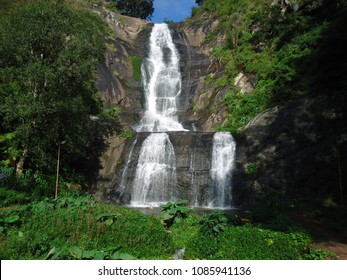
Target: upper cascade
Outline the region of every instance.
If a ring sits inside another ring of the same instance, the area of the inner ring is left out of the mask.
[[[177,99],[181,92],[182,87],[181,74],[179,68],[179,56],[176,48],[174,44],[167,24],[163,23],[159,24],[155,24],[151,33],[149,45],[149,55],[144,59],[141,67],[141,71],[145,97],[146,101],[146,110],[140,124],[134,126],[135,131],[148,132],[182,131],[187,130],[178,122],[177,111]]]

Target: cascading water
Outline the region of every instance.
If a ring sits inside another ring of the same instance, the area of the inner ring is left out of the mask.
[[[174,191],[177,185],[176,170],[176,162],[174,149],[166,133],[154,133],[147,137],[145,141],[143,142],[139,157],[134,180],[132,192],[132,197],[131,206],[157,206],[171,200],[174,200]]]
[[[142,79],[144,88],[144,93],[146,101],[146,110],[140,124],[134,127],[137,131],[157,132],[170,131],[184,131],[183,126],[178,122],[177,111],[177,98],[181,92],[181,76],[179,68],[179,56],[172,39],[169,28],[166,24],[155,24],[152,30],[150,38],[150,47],[148,57],[144,59],[141,68]]]
[[[178,122],[177,111],[177,98],[181,91],[181,75],[179,69],[179,58],[178,53],[173,43],[169,29],[166,24],[155,24],[152,30],[150,38],[149,55],[143,62],[141,67],[142,79],[144,87],[144,93],[146,100],[146,110],[140,124],[134,128],[139,132],[185,131],[184,127]],[[133,183],[131,201],[131,205],[136,206],[158,206],[158,205],[174,199],[174,189],[177,185],[176,172],[176,162],[174,149],[170,141],[169,136],[165,133],[153,133],[143,142]]]
[[[121,193],[125,191],[126,190],[128,174],[128,168],[131,161],[132,156],[134,148],[137,142],[137,135],[134,141],[131,146],[130,151],[127,162],[126,163],[124,169],[122,173],[121,181],[120,184],[119,189]]]
[[[184,197],[179,196],[182,191],[182,187],[178,188],[176,170],[176,157],[174,148],[169,137],[180,137],[180,133],[184,134],[186,130],[178,120],[178,98],[181,92],[182,85],[178,52],[173,43],[169,28],[166,24],[155,24],[152,30],[149,43],[149,54],[143,61],[141,69],[145,100],[145,112],[140,123],[133,128],[141,135],[140,139],[144,139],[141,146],[136,144],[140,142],[136,140],[132,145],[128,160],[123,173],[120,189],[131,197],[130,206],[141,207],[156,206],[180,198],[185,198],[191,201],[192,207],[231,208],[231,175],[234,162],[235,143],[230,133],[216,132],[213,138],[213,144],[212,161],[209,154],[212,138],[208,132],[207,137],[194,133],[195,140],[189,150],[181,146],[180,151],[185,150],[184,158],[179,158],[177,171],[182,172],[182,165],[187,157],[190,158],[188,170],[190,181],[180,182],[180,186],[186,186]],[[136,168],[132,168],[131,159],[133,155]],[[141,134],[145,132],[150,132],[149,136]],[[128,174],[128,168],[133,172]],[[205,148],[206,140],[209,144]],[[188,142],[182,142],[185,146]]]
[[[216,132],[214,135],[213,140],[212,161],[210,173],[210,193],[209,198],[208,207],[215,208],[230,208],[232,199],[232,187],[231,182],[232,176],[232,172],[234,165],[235,156],[236,144],[232,135],[228,132]]]

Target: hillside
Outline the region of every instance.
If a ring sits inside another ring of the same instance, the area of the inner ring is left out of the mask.
[[[347,36],[347,4],[341,0],[262,0],[250,1],[204,0],[202,5],[192,10],[192,17],[182,22],[161,25],[156,37],[152,37],[153,22],[121,15],[110,2],[70,0],[63,1],[19,0],[14,2],[1,1],[0,18],[0,199],[0,258],[8,259],[173,259],[182,251],[185,259],[312,259],[345,258],[347,233],[346,214],[347,145],[346,108]],[[154,195],[164,193],[162,200],[145,200],[148,189]],[[129,206],[139,205],[155,215],[143,214]],[[215,197],[223,195],[226,204],[213,204]],[[161,129],[161,120],[169,121],[169,128]],[[214,190],[216,185],[226,187],[221,194]],[[215,159],[216,149],[228,151]],[[227,175],[214,179],[221,169]],[[141,200],[134,201],[136,187]],[[338,250],[327,247],[331,240]],[[149,100],[152,88],[157,95]],[[314,244],[326,240],[322,248]],[[235,246],[235,237],[242,246]],[[148,87],[153,76],[157,79]]]

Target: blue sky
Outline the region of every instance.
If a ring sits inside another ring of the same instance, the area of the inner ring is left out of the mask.
[[[159,23],[164,21],[165,18],[177,22],[181,21],[185,19],[191,15],[191,7],[196,6],[195,0],[154,0],[154,12],[152,16],[152,21]]]

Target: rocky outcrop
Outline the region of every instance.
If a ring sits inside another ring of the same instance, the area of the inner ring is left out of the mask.
[[[101,94],[101,98],[107,108],[118,106],[121,110],[121,121],[127,124],[132,124],[136,122],[142,109],[141,104],[141,81],[135,80],[133,58],[136,57],[140,59],[144,56],[146,43],[151,29],[152,23],[147,21],[125,16],[105,10],[102,13],[112,31],[108,36],[106,44],[107,48],[107,52],[104,63],[98,67],[97,72],[98,76],[97,87]]]
[[[238,168],[234,183],[240,204],[257,202],[269,205],[274,204],[279,204],[284,202],[293,203],[300,200],[312,200],[333,194],[337,200],[341,200],[346,194],[347,188],[347,133],[346,125],[347,117],[343,109],[346,105],[346,100],[341,105],[342,97],[332,97],[322,96],[311,99],[305,99],[293,102],[289,105],[280,108],[276,107],[266,110],[251,121],[244,129],[238,143]]]
[[[193,130],[206,131],[204,132],[212,131],[216,127],[222,125],[228,115],[224,100],[227,89],[224,83],[219,83],[224,77],[224,72],[221,66],[214,58],[211,54],[212,45],[206,41],[206,35],[218,26],[219,21],[212,18],[205,18],[204,23],[197,23],[194,19],[173,25],[173,40],[180,54],[182,79],[182,91],[180,101],[180,119],[184,120],[183,122],[186,128]],[[222,33],[213,44],[214,46],[219,44],[225,39]]]
[[[243,94],[250,93],[253,91],[256,84],[257,79],[257,75],[247,75],[242,72],[240,72],[236,77],[234,81],[234,85],[236,90]]]
[[[146,43],[151,29],[152,23],[147,21],[125,16],[111,12],[107,10],[98,11],[104,18],[111,30],[107,36],[106,44],[107,48],[105,62],[98,66],[97,73],[98,79],[96,85],[101,95],[105,108],[117,107],[120,112],[119,120],[124,129],[131,129],[130,125],[134,124],[138,120],[142,110],[141,101],[141,96],[142,92],[141,81],[135,80],[134,70],[133,57],[142,58],[145,54]],[[106,140],[107,147],[100,159],[100,168],[97,181],[95,187],[97,197],[108,200],[106,191],[118,181],[119,171],[124,165],[131,143],[125,138],[115,133]]]

